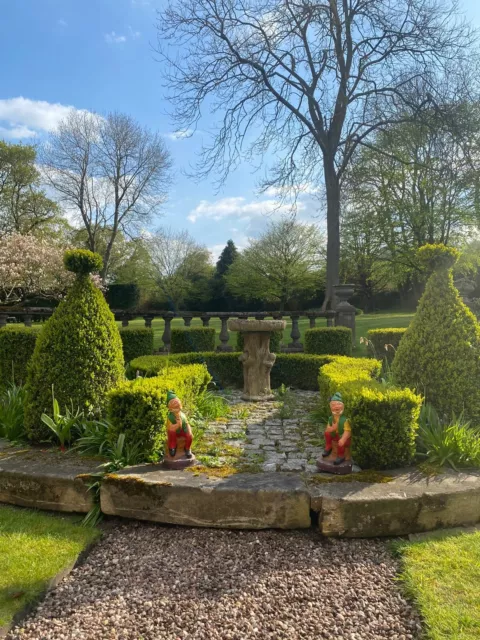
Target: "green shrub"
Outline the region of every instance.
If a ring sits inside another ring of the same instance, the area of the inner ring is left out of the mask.
[[[130,364],[131,377],[135,376],[137,371],[142,376],[149,377],[157,375],[168,367],[179,365],[197,363],[205,363],[215,383],[219,388],[243,386],[243,367],[239,359],[241,353],[226,353],[208,352],[206,353],[178,354],[167,356],[146,356],[134,359]],[[277,354],[276,360],[271,372],[271,383],[273,388],[283,385],[300,389],[318,390],[318,371],[323,365],[333,361],[335,357],[327,355],[323,356],[300,354]]]
[[[95,287],[87,271],[94,265],[96,269],[101,262],[100,256],[80,250],[66,253],[65,264],[76,270],[77,275],[73,285],[66,297],[59,305],[38,336],[34,353],[29,365],[27,379],[27,398],[25,406],[25,426],[29,437],[34,443],[50,438],[52,432],[40,421],[43,413],[50,414],[52,406],[52,385],[60,407],[72,406],[86,412],[99,412],[103,409],[108,391],[124,376],[122,344],[116,323],[101,291]]]
[[[10,441],[15,442],[19,442],[26,439],[26,434],[24,426],[24,406],[26,394],[25,389],[26,388],[11,382],[6,387],[0,391],[0,437],[5,438]]]
[[[215,329],[212,327],[199,327],[197,328],[174,328],[171,332],[171,353],[175,354],[180,353],[207,352],[215,350]]]
[[[304,345],[305,343],[305,353],[321,355],[340,355],[349,356],[352,352],[352,334],[351,329],[344,327],[322,327],[318,328],[307,329],[305,332]]]
[[[341,391],[345,405],[345,415],[349,417],[352,423],[352,456],[361,467],[381,469],[393,468],[411,463],[415,454],[415,440],[421,401],[421,397],[408,390],[380,384],[373,378],[380,373],[381,363],[376,359],[337,358],[333,363],[326,365],[319,371],[319,386],[323,407],[327,409],[330,396],[337,391]]]
[[[270,352],[275,353],[280,352],[282,340],[283,340],[283,331],[275,331],[270,334]],[[242,332],[236,332],[236,352],[244,352],[244,340]]]
[[[130,445],[137,444],[145,458],[153,460],[162,455],[164,450],[166,437],[165,426],[168,410],[166,400],[168,390],[174,390],[181,400],[187,416],[195,411],[200,395],[204,393],[211,378],[204,365],[195,364],[176,367],[172,366],[160,376],[149,378],[137,378],[136,380],[123,382],[109,393],[108,412],[110,422],[109,435],[110,442],[115,442],[121,433],[125,433],[125,444]]]
[[[13,381],[17,386],[25,383],[27,375],[27,366],[33,354],[37,338],[39,332],[38,328],[8,326],[0,329],[0,387],[4,386]]]
[[[144,327],[134,328],[126,327],[120,329],[120,336],[122,341],[124,358],[125,363],[128,363],[135,358],[145,355],[150,355],[153,353],[154,341],[154,333],[152,327]]]
[[[401,339],[406,332],[406,328],[390,328],[380,329],[371,329],[367,332],[368,348],[370,355],[383,361],[386,358],[389,363],[393,361]]]
[[[433,405],[443,419],[464,413],[465,419],[478,422],[480,418],[480,327],[474,315],[462,301],[453,281],[451,266],[455,256],[455,251],[442,247],[430,246],[422,247],[419,254],[424,262],[438,266],[429,278],[415,315],[400,343],[391,368],[396,384],[414,389],[425,396],[427,402]]]

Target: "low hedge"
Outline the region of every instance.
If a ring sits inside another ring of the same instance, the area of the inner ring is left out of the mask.
[[[351,329],[344,327],[321,327],[306,330],[304,339],[305,349],[305,353],[322,355],[324,354],[350,356],[352,352],[352,334]]]
[[[283,331],[275,331],[270,334],[270,352],[275,353],[280,352],[283,335]],[[242,332],[237,332],[236,337],[236,351],[240,352],[244,352],[244,340]]]
[[[123,350],[125,363],[128,363],[135,358],[145,355],[150,355],[153,353],[154,337],[154,333],[152,327],[142,327],[134,328],[126,327],[120,329],[120,336],[122,340]]]
[[[212,327],[198,327],[194,328],[174,328],[171,332],[171,353],[175,354],[180,353],[205,352],[210,351],[214,351],[215,347],[215,329]]]
[[[153,378],[141,378],[131,381],[122,382],[108,394],[108,414],[110,422],[109,439],[115,443],[120,433],[124,433],[126,445],[139,446],[147,460],[154,460],[163,455],[166,437],[165,426],[168,410],[166,400],[167,391],[173,389],[182,401],[186,414],[194,412],[199,397],[205,390],[211,378],[204,365],[195,364],[190,366],[170,367],[167,373]]]
[[[241,353],[227,353],[207,352],[199,353],[182,354],[167,356],[146,356],[134,359],[130,363],[129,372],[132,377],[137,374],[147,377],[156,376],[165,371],[167,367],[186,364],[201,363],[206,365],[209,372],[218,388],[243,386],[243,367],[239,359]],[[323,356],[300,354],[277,354],[276,360],[271,372],[271,382],[274,389],[282,384],[299,389],[318,390],[318,371],[323,365],[332,362],[335,358],[327,355]]]
[[[374,379],[381,369],[381,362],[373,359],[336,358],[335,361],[322,367],[319,374],[319,387],[322,404],[327,408],[329,399],[334,392],[341,391],[345,405],[345,414],[352,420],[352,456],[361,467],[383,469],[394,468],[411,463],[415,454],[415,440],[422,398],[410,390],[383,385]]]
[[[41,327],[24,327],[8,326],[0,329],[0,386],[6,385],[13,380],[18,385],[25,383],[27,372],[27,366],[33,354],[38,334]]]
[[[367,337],[369,342],[368,347],[369,353],[374,357],[384,361],[385,357],[390,364],[394,358],[401,339],[408,328],[388,328],[380,329],[372,329],[367,332]]]

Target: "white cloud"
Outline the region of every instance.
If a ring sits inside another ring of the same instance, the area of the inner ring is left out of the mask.
[[[172,132],[166,133],[165,136],[172,140],[179,140],[190,137],[194,134],[194,130],[190,129],[182,129],[184,130],[179,130]]]
[[[63,18],[57,20],[57,24],[61,27],[64,28],[68,26],[68,24]]]
[[[35,131],[23,125],[16,126],[12,123],[9,128],[7,127],[0,126],[0,137],[11,139],[16,139],[31,138],[37,135]]]
[[[44,131],[50,132],[56,130],[61,120],[65,119],[74,107],[40,100],[32,100],[21,97],[0,99],[0,135],[9,138],[13,138],[32,137],[39,132]]]
[[[150,0],[131,0],[131,5],[134,7],[146,7],[150,5]]]
[[[203,200],[188,214],[188,220],[193,223],[200,219],[212,219],[217,221],[229,217],[234,217],[243,222],[249,222],[254,218],[260,217],[270,214],[287,214],[292,208],[287,204],[279,204],[277,200],[270,199],[266,200],[256,200],[248,202],[244,197],[228,197],[213,201]],[[302,203],[297,203],[297,209],[303,208]]]
[[[118,34],[114,31],[111,31],[111,32],[104,35],[105,42],[109,44],[117,44],[126,42],[127,39],[125,35]]]
[[[307,182],[296,185],[292,188],[271,186],[267,188],[264,192],[265,195],[272,197],[288,197],[292,196],[295,192],[299,193],[303,195],[317,195],[320,191],[319,187],[315,187],[312,183]]]
[[[136,39],[140,37],[141,36],[141,32],[137,30],[135,30],[129,25],[128,27],[130,35],[130,36],[132,39]]]

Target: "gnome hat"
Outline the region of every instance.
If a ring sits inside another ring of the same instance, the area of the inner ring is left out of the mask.
[[[342,396],[340,392],[335,392],[331,398],[330,397],[330,402],[340,402],[344,405],[343,401]]]
[[[177,396],[174,391],[169,390],[168,392],[167,390],[167,405],[169,404],[171,400],[177,399]]]

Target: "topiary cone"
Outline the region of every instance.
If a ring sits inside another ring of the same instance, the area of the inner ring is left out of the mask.
[[[45,325],[37,340],[35,350],[29,365],[26,385],[27,397],[25,408],[25,427],[31,441],[38,442],[51,438],[51,433],[40,419],[42,413],[52,414],[52,385],[62,413],[66,406],[99,413],[103,409],[107,394],[124,376],[124,364],[121,338],[113,315],[109,308],[101,291],[94,286],[89,274],[102,268],[102,260],[99,255],[85,250],[70,250],[65,253],[64,263],[67,269],[76,273],[76,279],[65,299],[61,302]]]
[[[413,320],[401,340],[392,365],[392,371],[396,384],[414,389],[425,396],[426,401],[432,404],[440,414],[450,418],[453,414],[458,415],[463,411],[466,418],[475,420],[480,419],[480,327],[474,315],[462,301],[453,281],[452,270],[457,254],[456,250],[439,245],[427,245],[419,250],[419,258],[426,267],[433,272],[429,279]]]

